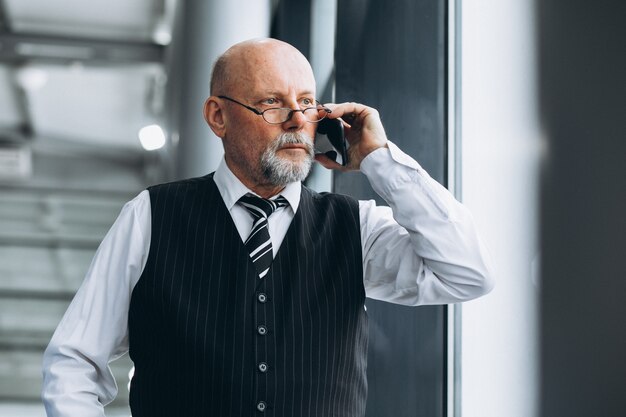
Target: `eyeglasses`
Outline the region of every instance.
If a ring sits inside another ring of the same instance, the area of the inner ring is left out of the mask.
[[[260,111],[252,107],[246,105],[238,101],[226,96],[220,95],[219,98],[225,99],[240,105],[258,115],[261,115],[266,122],[270,124],[281,124],[290,120],[295,112],[301,112],[304,116],[307,122],[316,123],[325,118],[328,113],[332,113],[330,109],[323,106],[318,102],[316,107],[309,107],[302,109],[280,108],[270,108],[263,111]]]

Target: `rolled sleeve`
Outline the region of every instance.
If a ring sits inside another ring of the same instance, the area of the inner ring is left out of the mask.
[[[361,170],[367,177],[374,190],[386,201],[389,207],[376,206],[375,201],[360,201],[360,209],[365,288],[368,297],[407,305],[420,305],[454,303],[473,299],[489,292],[493,286],[489,255],[475,228],[471,215],[467,209],[453,197],[451,193],[430,177],[418,163],[403,152],[393,143],[389,142],[388,147],[374,151],[361,162]]]

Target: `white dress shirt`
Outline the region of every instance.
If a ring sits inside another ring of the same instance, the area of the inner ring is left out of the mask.
[[[367,297],[408,305],[446,304],[470,300],[489,292],[493,285],[487,253],[476,232],[469,212],[443,187],[429,176],[420,165],[389,141],[388,148],[381,148],[369,154],[361,163],[361,169],[375,190],[391,207],[376,206],[374,201],[359,201],[359,209],[364,273],[363,280]],[[84,281],[60,323],[44,355],[44,376],[43,399],[49,417],[73,416],[90,417],[104,417],[103,405],[112,401],[118,390],[107,364],[128,351],[128,316],[131,294],[140,277],[148,257],[151,235],[151,211],[148,191],[144,191],[125,205],[98,249]],[[243,241],[247,238],[253,223],[252,216],[236,201],[249,191],[222,161],[214,176],[218,189]],[[291,205],[278,210],[269,217],[269,230],[275,255],[299,206],[301,183],[290,183],[281,193]]]

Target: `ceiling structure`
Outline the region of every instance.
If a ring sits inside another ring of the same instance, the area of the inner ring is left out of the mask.
[[[0,135],[30,140],[69,140],[85,144],[104,145],[139,151],[141,147],[137,139],[138,129],[157,120],[163,107],[163,92],[166,76],[163,69],[164,44],[170,43],[174,8],[172,2],[161,0],[133,0],[88,1],[5,0],[1,3],[0,65]]]
[[[0,0],[0,414],[17,403],[39,403],[41,384],[41,355],[62,315],[83,278],[95,250],[123,204],[149,183],[159,179],[161,168],[169,162],[168,146],[159,151],[147,152],[140,143],[137,134],[144,125],[162,124],[166,113],[167,49],[172,39],[176,0]],[[113,368],[120,390],[114,406],[127,403],[130,360],[115,361]],[[112,408],[107,415],[118,415]]]

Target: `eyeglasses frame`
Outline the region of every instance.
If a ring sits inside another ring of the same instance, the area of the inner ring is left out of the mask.
[[[261,111],[253,107],[247,105],[229,97],[224,95],[219,95],[216,97],[223,99],[233,102],[240,105],[256,114],[261,116],[266,123],[271,124],[281,124],[286,122],[290,120],[295,112],[302,112],[303,116],[305,111],[312,109],[322,110],[326,112],[326,113],[323,117],[316,121],[313,121],[306,119],[307,122],[312,123],[317,123],[325,118],[327,113],[328,115],[332,110],[328,108],[323,106],[319,101],[315,100],[316,104],[322,108],[314,107],[309,107],[302,109],[293,109],[285,107],[275,107],[271,108]],[[265,118],[264,113],[271,110],[290,110],[287,119],[281,122],[270,122]]]

